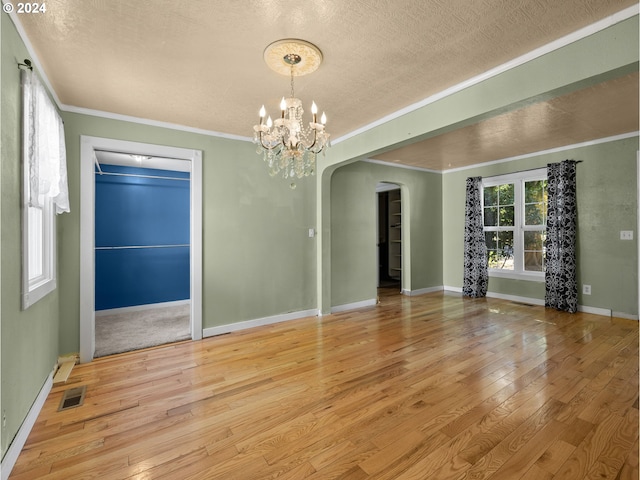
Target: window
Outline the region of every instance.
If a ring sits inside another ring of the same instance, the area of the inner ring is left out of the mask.
[[[32,206],[25,202],[23,209],[23,295],[22,302],[24,310],[52,291],[56,288],[56,277],[55,218],[53,210],[52,199],[42,199],[41,206]],[[24,187],[28,188],[28,180]]]
[[[22,200],[22,308],[26,309],[56,288],[56,246],[55,213],[69,212],[66,166],[66,151],[62,121],[55,106],[37,77],[33,72],[24,69],[21,73],[23,101],[23,177]]]
[[[544,278],[544,243],[546,236],[547,190],[546,168],[510,175],[483,179],[483,222],[490,275],[529,279]]]

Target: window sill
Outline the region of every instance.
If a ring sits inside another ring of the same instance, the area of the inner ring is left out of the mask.
[[[56,278],[50,279],[43,282],[29,292],[22,295],[22,309],[25,310],[56,289]]]
[[[509,271],[489,270],[489,277],[504,278],[544,283],[545,279],[544,273],[525,273]]]

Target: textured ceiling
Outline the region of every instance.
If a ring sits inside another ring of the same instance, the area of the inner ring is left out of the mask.
[[[372,157],[378,160],[434,170],[444,170],[462,167],[588,141],[638,130],[639,81],[638,72],[574,92],[570,94],[509,112],[457,130],[383,154]]]
[[[46,15],[21,15],[18,19],[62,105],[121,114],[250,138],[262,103],[275,114],[281,97],[289,92],[289,79],[270,70],[262,59],[265,46],[281,38],[302,38],[320,47],[325,61],[315,73],[296,79],[296,94],[308,105],[313,99],[328,115],[328,129],[335,139],[635,4],[632,0],[475,0],[320,0],[302,2],[298,0],[192,0],[186,1],[148,0],[48,0]],[[459,166],[470,158],[481,162],[614,134],[637,130],[638,76],[633,75],[497,117],[376,158],[439,170]],[[620,116],[609,105],[615,105],[626,112]],[[585,120],[585,115],[592,117],[596,108],[598,121]],[[628,112],[632,102],[636,114]]]

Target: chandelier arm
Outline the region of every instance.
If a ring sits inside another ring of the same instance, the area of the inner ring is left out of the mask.
[[[305,145],[302,141],[301,143],[304,149],[313,152],[313,148],[316,145],[317,141],[317,131],[315,128],[313,129],[314,135],[313,142],[309,145]],[[314,152],[314,153],[318,153],[316,152]]]
[[[278,143],[272,146],[266,145],[265,144],[263,140],[263,133],[264,132],[260,131],[260,138],[259,136],[260,141],[260,145],[266,150],[267,150],[271,151],[280,146]]]

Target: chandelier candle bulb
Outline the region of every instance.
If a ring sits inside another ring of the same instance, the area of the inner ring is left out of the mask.
[[[281,114],[281,118],[284,118],[285,116],[285,112],[287,107],[286,102],[284,97],[282,97],[282,99],[280,103]]]
[[[317,107],[314,101],[312,101],[312,105],[311,109],[313,116],[313,123],[316,123],[317,121]]]
[[[266,111],[264,105],[263,105],[260,110],[259,113],[260,121],[260,125],[264,124],[263,123],[264,116],[266,115]]]
[[[327,120],[326,117],[325,112],[323,112],[321,118],[321,124],[324,125],[325,125]]]

